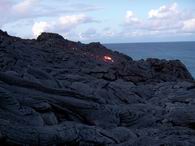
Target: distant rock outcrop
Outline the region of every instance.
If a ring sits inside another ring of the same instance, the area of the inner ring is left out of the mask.
[[[30,40],[9,36],[7,33],[0,30],[0,145],[21,146],[19,145],[38,146],[59,146],[63,145],[68,146],[161,146],[165,145],[176,146],[195,146],[195,82],[183,63],[178,60],[168,60],[151,59],[135,61],[130,57],[120,53],[111,51],[99,43],[84,44],[67,40],[58,34],[50,33],[42,33],[37,39]]]

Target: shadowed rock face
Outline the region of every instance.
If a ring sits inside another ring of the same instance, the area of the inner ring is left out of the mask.
[[[184,65],[178,60],[166,61],[168,60],[151,59],[135,61],[131,58],[123,54],[109,50],[99,43],[84,44],[67,40],[58,34],[50,33],[43,33],[35,40],[26,40],[10,36],[7,33],[0,30],[0,145],[7,145],[16,146],[20,145],[53,146],[63,145],[70,146],[159,146],[167,145],[174,146],[195,146],[195,87],[194,80]]]

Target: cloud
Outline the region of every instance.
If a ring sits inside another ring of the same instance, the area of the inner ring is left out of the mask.
[[[191,19],[190,19],[183,22],[183,26],[182,30],[186,32],[191,32],[195,33],[195,18]]]
[[[33,7],[35,6],[38,1],[39,0],[23,0],[23,1],[12,6],[14,7],[12,7],[13,11],[14,11],[22,15],[23,15],[31,11],[32,11]]]
[[[125,12],[124,18],[124,22],[118,22],[118,23],[114,20],[115,16],[112,16],[112,18],[108,19],[110,15],[106,14],[103,16],[95,14],[90,12],[98,11],[103,9],[103,7],[99,7],[100,3],[86,2],[81,2],[77,0],[58,0],[54,2],[53,0],[0,0],[0,28],[2,28],[9,33],[15,33],[21,37],[26,37],[30,38],[38,36],[43,31],[60,33],[62,35],[72,39],[76,40],[80,39],[85,41],[90,40],[117,40],[123,41],[126,37],[128,41],[129,40],[137,37],[138,38],[145,37],[146,39],[151,36],[152,37],[180,35],[195,35],[195,13],[189,10],[185,10],[181,9],[177,3],[172,3],[174,4],[160,6],[159,8],[154,8],[146,12],[147,16],[144,18],[140,18],[135,11],[129,10]],[[88,13],[93,16],[103,20],[98,21],[92,17],[89,17]],[[110,12],[107,8],[104,12]],[[101,22],[101,24],[97,23]]]
[[[0,29],[4,29],[6,31],[11,34],[16,34],[21,37],[25,37],[27,36],[30,38],[38,36],[41,32],[46,31],[54,32],[69,36],[76,36],[75,29],[79,26],[83,24],[92,23],[97,23],[98,21],[92,18],[87,16],[86,13],[94,11],[98,11],[103,8],[96,5],[88,4],[84,3],[86,2],[81,2],[77,0],[58,0],[56,3],[52,0],[0,0]],[[24,25],[25,22],[31,22],[27,25]],[[77,33],[77,37],[80,32],[80,29]],[[24,28],[19,27],[23,26]],[[30,30],[32,33],[30,34]]]
[[[46,22],[43,21],[39,22],[35,22],[32,28],[33,35],[36,36],[40,35],[40,34],[50,28],[50,25]]]
[[[137,17],[135,16],[133,12],[129,10],[129,11],[126,12],[126,18],[125,16],[126,23],[131,23],[138,22],[139,21]]]
[[[180,14],[180,12],[178,10],[178,5],[177,3],[173,3],[173,4],[168,6],[164,5],[162,6],[158,9],[154,9],[150,10],[148,14],[149,16],[149,18],[168,18],[176,16]]]
[[[164,34],[171,35],[180,34],[191,33],[195,33],[195,17],[192,12],[180,9],[177,3],[174,3],[170,5],[164,5],[157,9],[151,9],[148,13],[148,18],[144,19],[140,19],[137,17],[135,15],[132,11],[128,11],[126,12],[124,28],[123,32],[126,34],[135,35],[133,36],[148,35],[166,35]]]
[[[62,32],[64,33],[68,33],[77,27],[83,24],[88,23],[96,23],[97,21],[83,14],[79,14],[75,15],[69,15],[61,16],[57,18],[52,21],[43,21],[35,22],[32,28],[33,35],[36,37],[42,33],[42,32],[47,31],[58,32],[58,33]]]
[[[10,0],[0,0],[0,27],[9,23],[15,23],[16,21],[20,21],[26,19],[30,20],[29,19],[33,20],[43,18],[41,17],[48,18],[55,17],[59,17],[59,15],[67,15],[95,11],[102,9],[101,7],[97,7],[96,5],[91,5],[83,3],[78,3],[78,1],[77,0],[73,0],[69,1],[69,0],[64,1],[62,0],[57,0],[59,1],[55,2],[52,0],[22,0],[18,1]]]
[[[5,25],[9,23],[16,23],[14,22],[19,21],[25,18],[31,18],[31,16],[34,16],[33,10],[36,5],[38,1],[39,0],[23,0],[20,2],[16,3],[15,1],[7,0],[0,0],[0,15],[1,19],[0,21],[0,25]]]
[[[62,15],[59,19],[59,24],[66,27],[72,27],[79,24],[83,23],[87,23],[95,21],[91,18],[86,16],[87,15],[82,14],[78,14],[78,15],[63,16]]]

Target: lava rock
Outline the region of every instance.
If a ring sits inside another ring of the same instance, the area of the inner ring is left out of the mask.
[[[169,60],[151,59],[135,61],[130,57],[120,53],[111,51],[99,43],[82,44],[81,42],[76,42],[70,41],[55,33],[43,33],[36,39],[28,40],[10,36],[7,33],[0,30],[0,145],[11,145],[15,146],[22,145],[50,146],[53,145],[58,146],[62,145],[71,146],[158,146],[166,145],[195,146],[195,87],[194,80],[184,64],[178,60]]]

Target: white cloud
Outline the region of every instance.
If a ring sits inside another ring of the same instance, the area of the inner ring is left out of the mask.
[[[30,19],[33,20],[39,19],[43,17],[46,18],[59,17],[59,15],[67,15],[71,14],[88,12],[92,11],[96,11],[101,9],[103,8],[98,7],[95,5],[91,5],[83,3],[80,3],[76,0],[70,0],[72,1],[66,0],[67,1],[60,0],[57,2],[52,2],[54,1],[52,0],[5,0],[0,0],[0,27],[9,23],[14,23],[17,21],[21,21],[25,19],[28,20]]]
[[[18,21],[20,21],[25,18],[27,19],[31,18],[35,16],[34,9],[34,8],[38,2],[38,0],[24,0],[20,2],[16,3],[18,2],[11,0],[0,0],[0,16],[1,20],[0,21],[0,25],[6,25],[10,23],[14,23]]]
[[[158,9],[154,9],[150,10],[148,14],[149,16],[149,18],[169,18],[173,16],[179,15],[178,6],[178,4],[176,3],[171,4],[173,5],[167,5],[169,6],[164,5],[162,6]]]
[[[166,35],[164,34],[170,35],[181,34],[185,35],[185,33],[195,33],[195,17],[193,14],[179,8],[178,4],[176,3],[171,4],[173,5],[164,5],[157,9],[153,9],[148,12],[148,18],[144,19],[140,19],[136,17],[134,13],[132,11],[128,11],[126,12],[125,21],[125,28],[124,26],[125,31],[122,32],[128,31],[128,34],[140,36],[140,34],[143,35]]]
[[[136,17],[132,11],[127,11],[126,14],[126,18],[125,16],[126,23],[138,22],[139,21],[137,17]]]
[[[183,22],[183,29],[181,30],[188,32],[195,32],[195,18],[191,19],[190,19]]]
[[[43,32],[50,28],[50,25],[46,22],[43,21],[39,22],[35,22],[32,28],[33,35],[37,37],[39,35]]]
[[[35,6],[35,4],[39,1],[35,0],[23,0],[23,1],[14,5],[12,9],[14,10],[12,11],[15,11],[23,15],[32,10],[33,6]]]
[[[61,16],[59,19],[59,24],[66,27],[70,27],[83,23],[85,23],[93,21],[91,18],[86,16],[87,15],[82,14],[78,14],[78,15]]]
[[[53,0],[0,0],[0,28],[2,28],[10,33],[12,31],[21,37],[32,36],[32,33],[36,38],[42,31],[56,32],[68,37],[70,39],[74,38],[75,40],[79,39],[86,40],[94,39],[99,39],[103,40],[117,38],[116,40],[121,40],[125,37],[132,36],[132,38],[137,36],[139,37],[144,36],[142,37],[148,38],[145,36],[176,35],[195,35],[195,13],[189,10],[182,10],[177,3],[175,3],[168,5],[164,5],[158,8],[154,8],[145,13],[147,14],[146,18],[141,18],[134,12],[130,10],[126,12],[124,18],[124,22],[118,22],[119,24],[123,23],[122,27],[115,22],[114,17],[109,19],[105,17],[109,15],[102,16],[97,18],[104,20],[102,24],[98,25],[99,24],[90,25],[85,23],[96,23],[98,22],[91,17],[88,17],[88,12],[102,10],[102,8],[97,2],[96,4],[92,3],[81,2],[77,0],[60,0],[53,2]],[[93,17],[98,17],[95,13]],[[30,35],[29,30],[33,30]],[[29,22],[29,23],[24,25],[25,22]],[[28,35],[22,35],[26,33]],[[109,25],[106,29],[105,27]],[[107,13],[106,9],[104,9]],[[111,19],[113,22],[112,24]],[[95,28],[97,29],[90,29]]]
[[[89,23],[98,22],[94,20],[90,17],[85,16],[87,15],[82,14],[78,14],[76,15],[70,15],[60,16],[60,17],[55,19],[52,21],[43,21],[35,22],[32,28],[33,35],[36,37],[41,33],[44,31],[50,31],[60,33],[62,32],[67,34],[71,32],[72,30],[81,25],[87,23]]]

